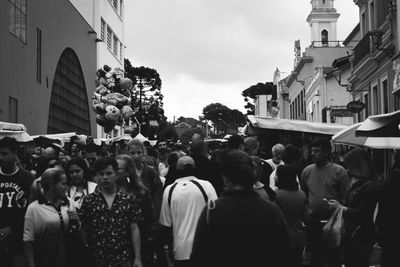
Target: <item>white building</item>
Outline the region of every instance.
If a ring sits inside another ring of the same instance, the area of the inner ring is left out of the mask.
[[[312,9],[306,20],[310,24],[311,38],[311,45],[306,48],[304,52],[301,51],[300,41],[296,41],[294,47],[295,55],[294,66],[293,70],[289,76],[278,83],[278,99],[280,114],[280,118],[293,119],[298,119],[316,122],[333,122],[343,124],[348,124],[352,119],[352,115],[345,112],[346,105],[351,99],[350,93],[335,80],[332,74],[333,72],[332,64],[335,59],[344,57],[351,53],[351,47],[355,44],[338,41],[336,28],[339,15],[334,7],[334,0],[311,0]]]
[[[97,68],[107,65],[113,68],[119,68],[124,69],[124,52],[125,48],[124,29],[124,0],[98,0],[94,1],[78,0],[69,0],[75,7],[81,15],[94,30],[91,34],[96,35],[97,49]],[[105,134],[102,127],[97,125],[97,138],[104,138]],[[111,138],[120,134],[121,129],[115,129],[112,133]],[[93,69],[93,77],[95,77],[96,69]]]

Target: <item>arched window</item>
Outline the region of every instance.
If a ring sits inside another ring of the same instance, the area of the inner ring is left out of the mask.
[[[324,29],[321,33],[321,37],[322,45],[324,46],[328,46],[328,31]]]
[[[75,132],[78,134],[83,134],[90,135],[90,122],[88,100],[84,78],[79,60],[75,52],[72,49],[68,48],[63,51],[58,62],[54,77],[52,88],[47,131],[48,134],[71,132]]]

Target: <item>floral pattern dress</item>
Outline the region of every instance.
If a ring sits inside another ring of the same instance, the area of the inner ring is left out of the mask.
[[[79,214],[83,226],[87,233],[89,251],[97,266],[106,267],[119,266],[119,265],[133,260],[133,247],[130,236],[130,224],[138,222],[141,212],[136,199],[134,195],[128,193],[119,189],[111,206],[109,209],[104,197],[100,190],[96,190],[93,194],[87,195],[84,199]]]

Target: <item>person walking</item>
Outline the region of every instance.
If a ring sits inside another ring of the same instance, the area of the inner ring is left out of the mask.
[[[156,222],[154,216],[154,211],[149,189],[145,186],[136,172],[136,168],[131,157],[127,155],[122,154],[115,156],[118,164],[118,176],[117,184],[120,189],[132,194],[136,197],[142,216],[138,223],[141,239],[142,262],[144,267],[149,267],[154,266],[155,244],[155,230]]]
[[[6,267],[25,266],[24,252],[22,238],[24,223],[24,216],[29,202],[31,185],[34,179],[33,175],[18,166],[18,159],[17,155],[18,147],[18,143],[15,138],[5,137],[0,140],[0,229],[0,267]]]
[[[376,221],[378,229],[378,235],[379,241],[382,247],[382,267],[396,266],[400,266],[400,257],[398,257],[398,238],[400,235],[400,217],[397,213],[398,207],[398,194],[400,186],[400,151],[398,150],[394,153],[393,162],[389,175],[382,183],[378,205],[378,211]]]
[[[269,184],[265,184],[261,182],[262,178],[266,176],[267,167],[266,169],[267,163],[258,156],[258,152],[260,144],[258,140],[254,137],[246,137],[244,140],[244,151],[250,156],[253,161],[255,173],[257,178],[253,186],[254,189],[262,198],[273,201],[275,199],[276,195],[275,191],[270,188]]]
[[[177,166],[177,178],[174,183],[166,187],[163,197],[160,219],[160,224],[166,228],[165,231],[171,228],[173,241],[174,267],[192,267],[190,259],[195,231],[200,214],[209,201],[217,199],[217,195],[215,190],[210,182],[193,177],[195,166],[195,161],[189,156],[184,156],[178,159]]]
[[[43,172],[40,183],[43,189],[44,193],[39,199],[32,202],[28,207],[25,217],[24,231],[23,238],[27,263],[26,267],[60,267],[71,266],[69,262],[74,255],[67,255],[66,237],[66,233],[69,222],[68,207],[68,200],[66,196],[67,188],[67,179],[64,170],[52,168]]]
[[[277,173],[276,186],[277,186],[275,202],[281,210],[287,222],[290,236],[294,250],[295,260],[295,266],[301,266],[303,252],[306,244],[306,238],[304,226],[303,226],[308,217],[307,197],[303,191],[299,187],[295,168],[288,165],[282,165],[277,168]]]
[[[115,267],[119,266],[124,267],[142,267],[141,254],[141,241],[138,220],[141,215],[136,198],[132,195],[118,188],[116,182],[118,178],[117,174],[118,164],[116,160],[109,157],[97,160],[95,165],[96,175],[98,176],[99,186],[93,193],[85,197],[79,211],[79,217],[82,223],[83,236],[86,237],[87,245],[91,256],[96,265],[100,267]]]
[[[346,193],[349,187],[349,178],[346,171],[342,166],[332,162],[329,160],[331,148],[330,140],[323,138],[317,138],[311,145],[311,155],[314,163],[309,165],[303,170],[301,180],[301,186],[308,199],[309,217],[306,223],[307,250],[307,254],[311,256],[311,267],[327,266],[341,266],[340,250],[327,247],[322,241],[322,229],[332,213],[332,211],[326,201],[328,199],[335,199],[340,203],[344,203]]]
[[[228,152],[221,158],[225,184],[227,189],[217,201],[211,202],[201,213],[197,226],[193,244],[192,259],[194,266],[199,267],[205,266],[210,267],[224,266],[235,267],[251,266],[256,267],[266,266],[283,267],[293,266],[293,252],[286,222],[279,208],[273,202],[262,199],[253,189],[253,185],[256,179],[251,158],[244,151],[234,150]]]
[[[84,197],[94,192],[97,184],[91,181],[91,177],[89,168],[86,162],[83,158],[72,158],[67,164],[66,170],[67,172],[67,179],[69,187],[68,192],[67,190],[67,195],[71,203],[74,207],[78,209],[81,207]]]
[[[209,181],[212,184],[218,195],[222,192],[223,186],[222,176],[218,172],[218,168],[216,163],[207,158],[207,144],[202,140],[196,140],[190,144],[190,156],[194,159],[195,165],[194,176],[200,179]]]
[[[282,160],[282,156],[284,152],[285,148],[282,144],[278,143],[273,146],[271,150],[272,154],[272,158],[265,160],[264,159],[266,169],[265,173],[261,180],[262,183],[269,185],[269,186],[272,190],[276,190],[275,182],[276,170],[278,166],[285,164],[286,163]]]
[[[368,152],[361,148],[355,148],[344,155],[344,162],[351,180],[351,185],[343,205],[334,199],[328,201],[328,205],[334,210],[339,206],[344,206],[345,233],[343,245],[344,251],[344,259],[345,267],[368,267],[370,255],[374,244],[375,237],[374,213],[379,197],[380,183],[378,179],[370,156]]]

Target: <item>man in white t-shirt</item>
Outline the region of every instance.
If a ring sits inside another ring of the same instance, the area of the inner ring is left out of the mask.
[[[177,179],[174,183],[166,187],[163,196],[160,218],[160,224],[166,227],[172,228],[174,263],[174,267],[183,266],[190,266],[190,259],[194,236],[199,216],[209,200],[217,200],[217,195],[215,190],[210,182],[193,177],[193,173],[195,166],[195,161],[189,156],[182,156],[177,163]]]
[[[285,148],[282,144],[278,143],[272,147],[272,158],[268,159],[268,160],[263,161],[269,165],[265,165],[269,171],[267,172],[270,176],[264,177],[265,181],[261,181],[265,184],[269,184],[269,185],[272,190],[276,190],[275,182],[276,170],[278,166],[283,165],[285,164],[282,160],[282,156]]]

